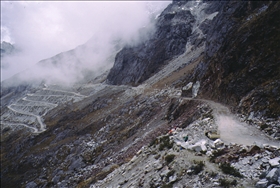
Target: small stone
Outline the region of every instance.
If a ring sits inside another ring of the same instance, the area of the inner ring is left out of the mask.
[[[258,181],[256,185],[256,188],[266,188],[268,183],[268,180],[264,179],[263,179],[259,181]]]
[[[163,166],[159,161],[157,163],[153,163],[155,164],[153,165],[156,170],[160,170]]]
[[[214,144],[215,148],[220,148],[224,146],[224,144],[222,140],[218,139],[214,141]]]
[[[219,186],[221,184],[217,182],[212,183],[215,185],[213,186]]]
[[[142,151],[141,149],[135,154],[139,155],[143,152]]]
[[[278,181],[279,176],[280,176],[279,172],[280,170],[276,169],[278,168],[274,168],[267,174],[266,178],[268,181],[272,183]]]
[[[176,181],[177,179],[176,173],[175,175],[169,177],[169,182],[171,183]]]
[[[213,152],[212,154],[212,151],[207,151],[206,154],[208,157],[212,156]]]
[[[279,165],[280,163],[280,157],[275,157],[277,158],[271,159],[269,160],[269,164],[273,167],[275,167]]]
[[[270,161],[266,158],[263,158],[262,161],[264,163],[268,163]]]
[[[162,177],[166,176],[170,171],[171,170],[167,169],[163,171],[160,175]]]
[[[267,187],[268,188],[275,188],[276,185],[274,184],[272,184]]]
[[[138,157],[136,156],[135,156],[131,159],[131,163],[135,162]]]

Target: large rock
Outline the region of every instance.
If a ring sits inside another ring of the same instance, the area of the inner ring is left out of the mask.
[[[186,45],[188,38],[191,34],[194,21],[195,21],[194,17],[189,10],[177,8],[188,2],[177,2],[169,5],[162,13],[159,17],[156,24],[156,31],[152,38],[145,42],[133,47],[126,47],[121,50],[116,56],[114,65],[112,69],[111,69],[107,78],[107,82],[114,85],[129,84],[133,85],[141,83],[148,78],[154,73],[158,71],[161,66],[165,64],[166,61],[172,58],[185,52]]]
[[[224,1],[219,13],[212,21],[207,33],[206,40],[205,59],[195,68],[195,74],[191,76],[191,80],[196,79],[201,81],[201,85],[200,94],[206,97],[210,97],[233,106],[238,106],[240,112],[248,115],[252,110],[257,115],[261,115],[278,118],[280,112],[278,96],[280,92],[280,63],[279,65],[280,57],[276,55],[280,53],[279,24],[280,26],[279,12],[280,2],[274,2],[254,1],[256,2],[243,1],[239,3],[232,1]]]
[[[207,141],[206,140],[202,140],[198,142],[191,146],[190,145],[190,149],[192,149],[197,152],[199,152],[203,151],[203,152],[207,151],[207,146],[206,148]]]
[[[274,168],[270,171],[269,172],[266,176],[266,178],[269,182],[270,183],[277,183],[278,179],[280,175],[280,169],[276,168]]]

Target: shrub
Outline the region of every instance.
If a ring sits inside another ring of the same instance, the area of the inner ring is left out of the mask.
[[[209,176],[213,178],[217,176],[218,174],[218,173],[211,171],[213,172],[210,172]]]
[[[158,141],[156,137],[155,139],[154,139],[150,142],[149,147],[151,147],[158,143]]]
[[[232,186],[236,186],[237,185],[237,181],[235,180],[229,181],[231,180],[225,179],[219,179],[220,186],[222,186],[224,188],[228,188]]]
[[[220,156],[226,153],[226,151],[224,150],[215,150],[214,152],[213,150],[212,156],[210,158],[210,162],[215,162],[215,159]]]
[[[160,144],[159,149],[161,152],[164,148],[171,149],[173,146],[173,141],[170,141],[169,136],[165,136],[160,138]]]
[[[229,180],[225,179],[219,179],[220,186],[224,187],[225,188],[229,188],[231,184]]]
[[[174,160],[175,156],[174,154],[169,154],[171,155],[167,155],[165,158],[166,163],[168,164]]]
[[[173,185],[169,183],[170,184],[165,184],[160,187],[162,188],[172,188],[173,186]]]
[[[244,175],[240,174],[240,172],[229,164],[230,163],[222,163],[219,167],[222,171],[223,172],[226,174],[228,174],[233,175],[233,176],[242,178],[243,176]]]
[[[204,169],[205,163],[204,165],[203,161],[194,161],[194,165],[191,166],[191,170],[193,171],[193,174],[197,175],[198,174]]]

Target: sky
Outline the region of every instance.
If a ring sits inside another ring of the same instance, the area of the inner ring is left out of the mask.
[[[90,47],[99,48],[94,56],[101,56],[93,58],[92,56],[87,57],[85,52],[78,54],[85,59],[84,67],[101,67],[103,60],[107,58],[106,56],[110,55],[112,47],[112,41],[121,39],[126,44],[133,45],[150,36],[144,33],[152,33],[154,29],[154,17],[160,13],[171,1],[152,1],[148,2],[140,1],[82,1],[44,1],[1,1],[1,42],[4,41],[11,43],[19,50],[15,55],[6,57],[1,59],[1,81],[6,79],[17,73],[27,69],[33,69],[34,65],[41,60],[49,58],[63,52],[73,49],[85,43]],[[48,72],[55,72],[59,76],[61,70],[48,70]],[[46,72],[45,70],[35,70],[37,71]],[[71,68],[71,74],[75,74]],[[69,76],[69,72],[63,76]],[[139,30],[144,31],[142,34]],[[88,60],[92,57],[92,61]],[[92,51],[88,50],[89,54]]]

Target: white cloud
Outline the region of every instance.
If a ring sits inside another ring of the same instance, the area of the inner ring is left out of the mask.
[[[1,41],[6,40],[15,44],[21,51],[15,56],[3,59],[9,64],[8,68],[1,70],[2,74],[2,80],[10,77],[14,74],[32,66],[39,61],[53,56],[61,52],[76,48],[79,45],[86,43],[94,45],[101,51],[107,51],[99,54],[103,55],[109,53],[106,49],[109,42],[113,39],[121,39],[125,42],[131,44],[137,43],[140,40],[139,29],[145,27],[151,30],[152,26],[151,19],[151,12],[157,14],[170,3],[166,1],[160,2],[148,2],[138,1],[134,2],[100,1],[83,1],[85,2],[75,1],[62,2],[54,1],[37,2],[25,1],[1,1],[1,36],[3,32],[3,38],[1,37]],[[88,65],[94,67],[93,63]]]

